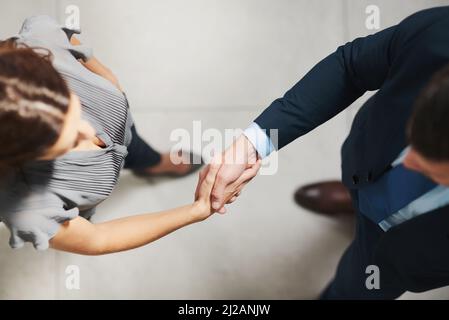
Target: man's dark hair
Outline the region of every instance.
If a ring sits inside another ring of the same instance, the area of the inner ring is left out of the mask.
[[[413,113],[409,121],[407,133],[410,145],[420,154],[427,159],[434,161],[449,161],[449,65],[436,73],[421,93],[416,101]]]

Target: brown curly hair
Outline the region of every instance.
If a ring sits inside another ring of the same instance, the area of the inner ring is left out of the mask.
[[[32,48],[19,43],[13,37],[11,39],[0,41],[0,169],[20,166],[29,161],[34,160],[45,153],[48,148],[55,144],[60,135],[69,104],[70,94],[67,84],[51,63],[52,56],[49,51],[41,48]]]

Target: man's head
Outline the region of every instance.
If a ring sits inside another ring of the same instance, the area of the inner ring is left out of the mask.
[[[449,65],[435,74],[429,83],[424,89],[418,98],[415,105],[414,111],[408,125],[408,137],[411,148],[404,160],[404,165],[408,168],[419,172],[427,176],[437,183],[444,185],[449,186]]]

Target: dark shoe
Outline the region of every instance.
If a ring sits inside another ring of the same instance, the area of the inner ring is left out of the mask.
[[[331,215],[341,213],[354,214],[355,211],[353,207],[350,194],[346,187],[339,181],[328,181],[324,182],[312,184],[301,187],[295,192],[294,197],[295,201],[299,206],[317,213],[325,214],[329,214]]]
[[[204,164],[203,159],[197,155],[191,152],[185,152],[179,151],[178,153],[179,155],[184,154],[189,158],[190,168],[186,171],[182,173],[169,171],[163,172],[159,172],[155,173],[149,172],[143,169],[141,170],[133,170],[134,174],[140,177],[148,178],[157,177],[167,177],[174,178],[183,177],[191,174],[199,170]],[[200,158],[200,163],[194,163],[194,160]]]

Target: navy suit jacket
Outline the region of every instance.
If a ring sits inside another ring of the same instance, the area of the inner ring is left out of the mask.
[[[255,121],[262,129],[278,129],[278,149],[284,146],[335,116],[367,91],[378,90],[362,107],[357,114],[341,151],[342,182],[356,194],[357,189],[374,181],[383,174],[398,155],[407,146],[406,126],[417,97],[434,73],[449,63],[449,7],[438,7],[415,13],[397,25],[363,38],[359,38],[340,47],[333,53],[320,62],[281,98],[274,101]],[[420,291],[440,286],[444,277],[445,284],[449,284],[449,207],[445,207],[406,222],[389,230],[379,243],[379,260],[392,266],[389,270],[398,274],[409,290]],[[426,264],[416,263],[416,259],[424,259]]]

